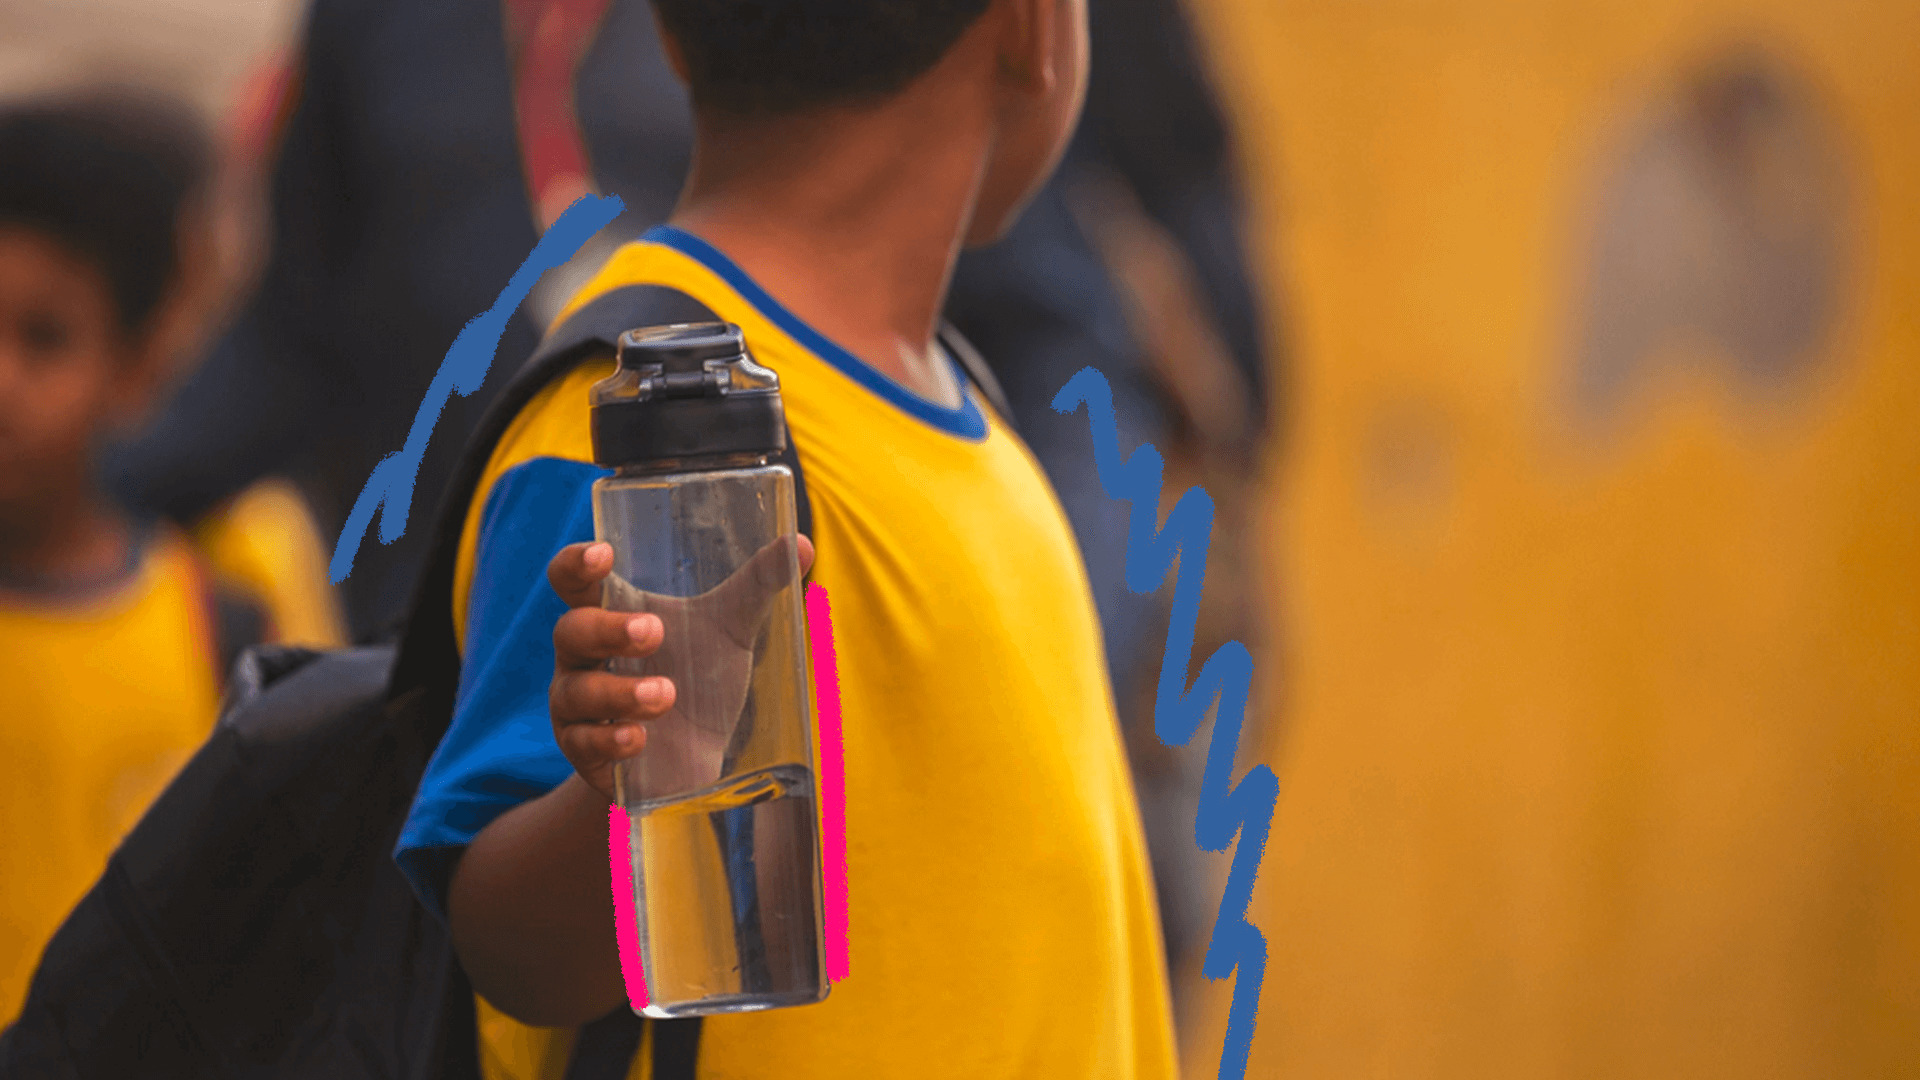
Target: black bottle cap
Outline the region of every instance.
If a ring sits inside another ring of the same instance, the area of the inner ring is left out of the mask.
[[[629,330],[619,339],[615,374],[593,386],[591,397],[591,432],[595,462],[608,467],[642,465],[650,462],[739,454],[776,456],[786,449],[786,428],[777,375],[750,359],[739,327],[725,323],[698,323]]]

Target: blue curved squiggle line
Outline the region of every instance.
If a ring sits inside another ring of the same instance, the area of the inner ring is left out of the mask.
[[[1221,1080],[1238,1080],[1245,1076],[1267,959],[1267,940],[1245,917],[1277,804],[1278,778],[1266,764],[1255,765],[1236,786],[1231,779],[1253,675],[1253,659],[1243,643],[1227,642],[1206,659],[1190,688],[1187,683],[1214,516],[1213,500],[1198,486],[1182,493],[1164,526],[1156,527],[1164,462],[1156,447],[1146,443],[1122,460],[1110,386],[1102,373],[1089,366],[1076,373],[1055,396],[1051,407],[1065,414],[1084,404],[1092,430],[1098,475],[1109,498],[1131,502],[1126,579],[1131,591],[1151,593],[1179,563],[1167,642],[1157,690],[1154,720],[1156,735],[1168,746],[1186,745],[1211,706],[1218,706],[1207,755],[1195,824],[1195,838],[1203,850],[1224,851],[1239,836],[1220,910],[1201,970],[1208,979],[1222,979],[1237,971],[1219,1072]]]
[[[375,510],[381,511],[380,541],[389,545],[405,533],[418,472],[432,431],[452,395],[467,396],[483,384],[509,319],[545,272],[570,260],[589,239],[623,211],[623,202],[616,196],[582,196],[549,227],[490,308],[466,324],[446,354],[424,396],[402,449],[383,458],[370,474],[345,523],[328,567],[330,579],[336,585],[348,577]]]

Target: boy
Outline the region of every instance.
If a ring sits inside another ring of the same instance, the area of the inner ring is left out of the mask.
[[[137,412],[163,371],[197,253],[191,211],[210,164],[210,148],[192,116],[156,102],[100,97],[17,106],[0,112],[0,666],[0,1027],[14,1019],[45,942],[99,874],[114,846],[208,732],[214,720],[225,662],[233,649],[263,635],[265,620],[258,606],[215,581],[183,535],[128,520],[100,494],[90,470],[93,447],[105,429]]]
[[[844,715],[852,972],[821,1005],[706,1019],[698,1048],[700,1076],[1166,1078],[1176,1073],[1163,958],[1140,826],[1113,715],[1090,590],[1058,503],[1027,451],[930,342],[958,248],[997,237],[1056,163],[1081,101],[1086,63],[1084,0],[655,0],[670,52],[695,101],[696,160],[673,222],[617,253],[572,307],[620,285],[659,284],[682,290],[742,329],[757,360],[778,371],[814,514],[815,580],[833,596]],[[482,997],[482,1062],[489,1076],[558,1077],[568,1054],[563,1029],[624,1007],[606,863],[611,763],[645,750],[644,722],[672,705],[672,684],[605,672],[609,657],[643,655],[660,644],[660,622],[594,608],[610,554],[592,539],[586,389],[609,369],[591,361],[535,398],[505,434],[468,512],[452,612],[465,655],[454,721],[425,776],[396,855],[429,903],[446,912],[460,958]]]

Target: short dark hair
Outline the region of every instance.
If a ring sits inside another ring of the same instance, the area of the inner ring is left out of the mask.
[[[145,327],[180,269],[179,224],[182,209],[205,185],[214,159],[211,140],[198,114],[188,106],[154,95],[116,89],[31,99],[0,110],[0,225],[24,226],[38,231],[99,269],[108,282],[122,327],[130,332]]]
[[[662,22],[682,49],[695,106],[748,115],[780,112],[809,106],[884,97],[931,68],[986,9],[990,0],[653,0]]]

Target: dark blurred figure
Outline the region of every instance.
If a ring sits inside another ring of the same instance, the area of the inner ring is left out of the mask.
[[[1245,396],[1245,430],[1219,436],[1248,441],[1238,449],[1246,452],[1265,430],[1269,414],[1267,365],[1262,322],[1249,277],[1242,206],[1228,126],[1201,59],[1199,45],[1178,0],[1095,0],[1090,9],[1093,56],[1086,108],[1069,170],[1107,170],[1119,177],[1148,217],[1165,229],[1193,273],[1202,312],[1223,345]]]
[[[355,635],[373,634],[403,609],[428,536],[423,521],[485,402],[530,350],[558,305],[613,248],[666,217],[678,195],[692,145],[688,100],[661,53],[649,6],[639,0],[382,0],[317,0],[311,11],[273,181],[271,254],[256,296],[151,429],[113,458],[113,476],[127,498],[187,521],[268,471],[289,471],[303,481],[332,540],[377,461],[400,446],[429,381],[462,325],[488,307],[558,211],[587,188],[621,196],[628,210],[567,267],[552,273],[509,323],[492,374],[480,392],[447,405],[418,476],[412,528],[391,547],[367,539],[343,591]],[[1189,254],[1253,401],[1263,393],[1258,331],[1238,245],[1224,131],[1174,0],[1117,0],[1094,4],[1095,74],[1072,168],[1048,187],[1002,244],[961,258],[948,313],[994,363],[1027,440],[1058,489],[1086,558],[1115,673],[1157,668],[1163,620],[1154,597],[1131,594],[1124,582],[1127,507],[1107,499],[1097,480],[1084,416],[1053,413],[1051,397],[1081,366],[1095,365],[1111,379],[1124,442],[1163,441],[1169,405],[1129,326],[1126,305],[1072,211],[1072,175],[1094,169],[1118,176]],[[1121,694],[1122,717],[1137,730],[1147,718]]]
[[[399,446],[433,372],[461,326],[486,308],[537,239],[521,176],[498,8],[478,2],[463,17],[437,17],[426,4],[380,5],[322,0],[309,16],[303,65],[295,74],[273,174],[268,261],[257,291],[225,335],[141,438],[110,459],[110,473],[125,496],[179,521],[191,521],[262,474],[284,470],[302,481],[329,540],[333,539],[374,464]],[[388,548],[368,543],[343,591],[351,628],[357,637],[376,629],[403,607],[426,536],[422,527]],[[419,478],[417,506],[429,508],[496,378],[483,392],[449,403]],[[538,332],[522,315],[509,324],[501,352],[516,359],[530,351]]]

